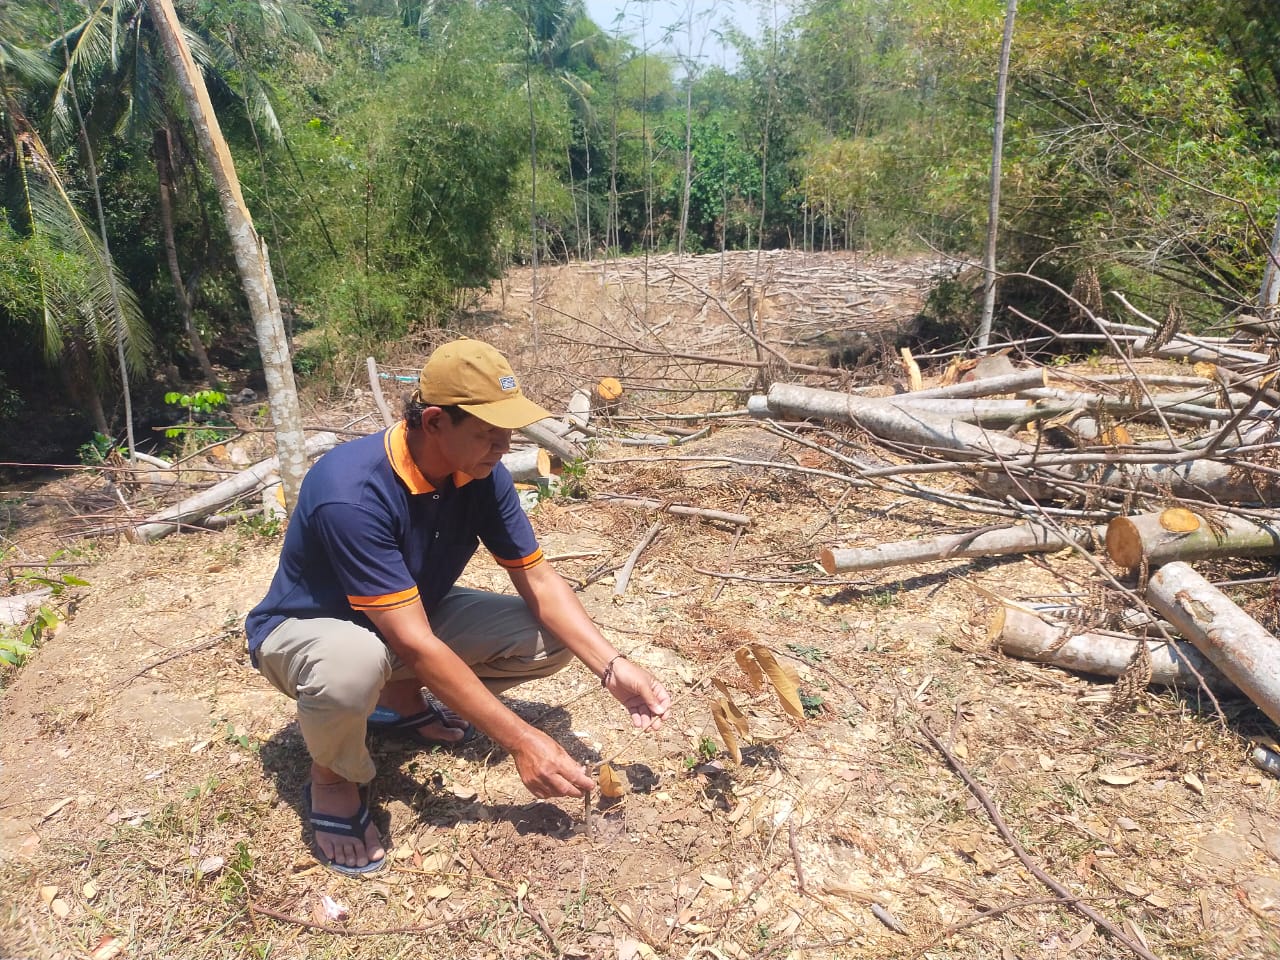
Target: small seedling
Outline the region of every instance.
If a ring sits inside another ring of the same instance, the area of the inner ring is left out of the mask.
[[[827,651],[817,646],[795,643],[788,643],[787,648],[798,657],[807,663],[814,665],[828,659],[830,655]]]

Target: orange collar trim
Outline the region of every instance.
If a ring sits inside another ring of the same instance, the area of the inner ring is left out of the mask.
[[[406,423],[402,420],[384,433],[384,446],[388,459],[396,473],[412,494],[421,494],[435,492],[436,488],[425,477],[411,455],[408,444]],[[453,481],[455,488],[460,488],[475,479],[461,471],[453,473]]]

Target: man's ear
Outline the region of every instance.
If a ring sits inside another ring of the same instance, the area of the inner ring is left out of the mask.
[[[440,429],[442,417],[447,419],[447,413],[441,408],[437,406],[430,406],[423,409],[420,420],[421,428],[426,432],[432,433],[436,432]]]

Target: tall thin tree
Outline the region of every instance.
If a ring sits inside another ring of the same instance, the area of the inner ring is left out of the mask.
[[[988,347],[993,323],[996,281],[996,248],[997,242],[1006,98],[1011,49],[1018,0],[1007,0],[996,97],[987,233],[983,267],[984,271],[984,299],[977,340],[977,351],[984,352]]]

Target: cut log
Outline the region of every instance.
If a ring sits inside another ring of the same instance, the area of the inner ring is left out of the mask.
[[[522,428],[519,432],[532,441],[542,447],[563,463],[584,459],[586,455],[585,450],[577,444],[566,439],[549,426],[552,421],[543,420]]]
[[[993,453],[1006,458],[1031,453],[1034,448],[1017,440],[984,430],[967,423],[933,415],[885,400],[880,400],[784,383],[774,383],[767,392],[769,409],[775,416],[799,419],[820,418],[858,425],[879,437],[916,446],[962,451],[974,455]]]
[[[236,475],[216,484],[177,504],[149,517],[140,524],[126,531],[127,538],[140,543],[148,543],[177,531],[184,525],[194,524],[239,499],[258,492],[279,469],[278,457],[273,457],[262,461]],[[340,443],[336,434],[326,432],[317,434],[308,439],[305,446],[306,459],[311,460]]]
[[[1218,556],[1280,556],[1280,523],[1268,523],[1227,514],[1210,524],[1189,511],[1179,509],[1114,518],[1107,526],[1106,547],[1109,558],[1121,567],[1132,570],[1145,563],[1151,567],[1178,560],[1186,562]],[[1191,523],[1183,522],[1187,516]]]
[[[1141,640],[1088,632],[1078,634],[1063,642],[1068,633],[1066,628],[1050,624],[1031,613],[1011,606],[1001,606],[994,611],[988,625],[990,641],[1006,654],[1087,674],[1114,677],[1122,675],[1134,656],[1139,641],[1147,644],[1152,670],[1151,685],[1197,688],[1202,680],[1214,692],[1233,692],[1237,687],[1192,645],[1161,640]]]
[[[1174,561],[1164,566],[1149,578],[1146,600],[1164,616],[1275,723],[1280,725],[1280,640],[1271,634],[1186,563]]]
[[[928,539],[881,544],[872,547],[843,549],[827,548],[820,551],[819,561],[827,573],[874,570],[904,564],[953,559],[1055,551],[1070,546],[1072,542],[1086,543],[1093,534],[1090,530],[1073,531],[1070,538],[1037,524],[1028,524],[939,536]],[[1096,533],[1100,538],[1102,530],[1097,527]]]
[[[551,477],[551,463],[549,454],[540,447],[530,446],[513,450],[502,457],[502,462],[516,482],[534,483]]]

